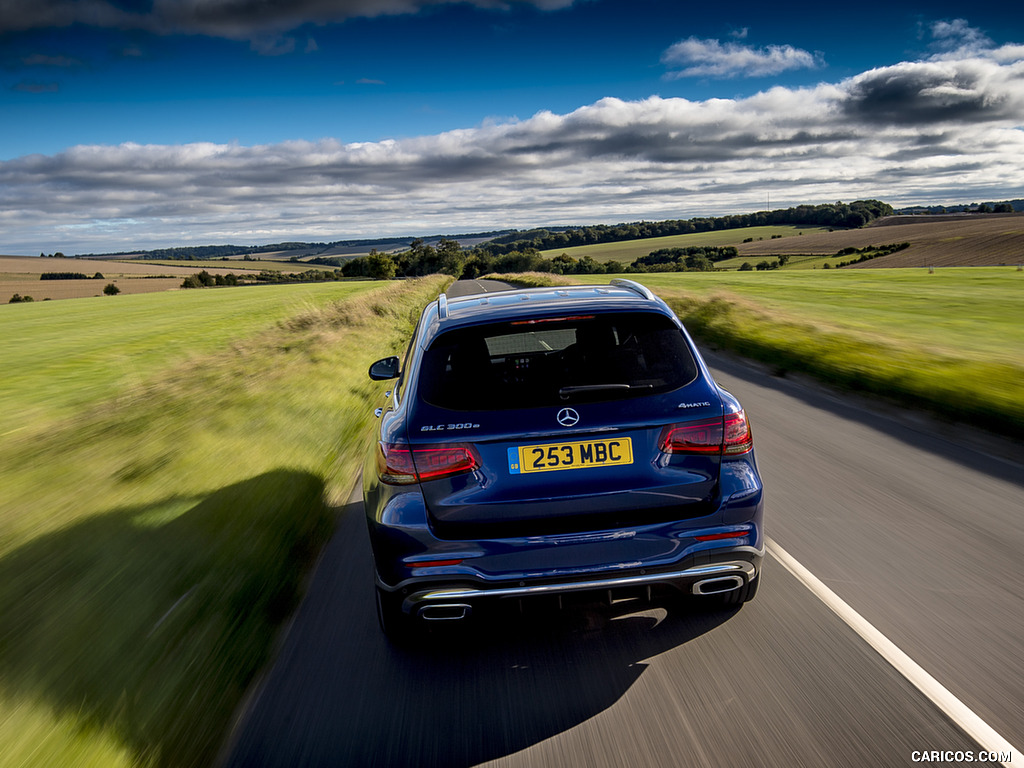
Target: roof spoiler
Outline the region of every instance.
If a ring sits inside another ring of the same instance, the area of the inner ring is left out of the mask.
[[[632,280],[621,278],[615,278],[610,281],[611,285],[618,286],[632,290],[648,300],[655,300],[654,294],[646,287]]]

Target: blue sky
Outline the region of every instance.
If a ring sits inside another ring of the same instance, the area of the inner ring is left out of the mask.
[[[0,253],[91,252],[218,242],[260,243],[286,239],[317,240],[710,215],[771,207],[872,197],[900,204],[1024,198],[1024,16],[1007,5],[893,1],[882,6],[682,3],[664,0],[476,0],[460,3],[408,0],[0,0]]]

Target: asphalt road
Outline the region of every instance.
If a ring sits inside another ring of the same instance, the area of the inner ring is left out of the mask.
[[[448,298],[454,298],[481,293],[509,290],[511,287],[508,283],[494,280],[485,279],[481,280],[461,280],[454,283],[450,287],[447,292]]]
[[[225,762],[227,766],[702,766],[911,766],[917,750],[977,753],[980,747],[770,555],[757,599],[738,610],[714,614],[685,613],[678,605],[576,605],[560,613],[518,614],[440,634],[424,649],[396,650],[378,632],[374,611],[369,546],[359,502],[346,506],[274,665],[248,702]],[[1019,573],[1024,541],[1024,470],[992,441],[950,438],[926,420],[892,416],[813,386],[778,378],[725,358],[709,356],[717,380],[742,400],[753,425],[755,444],[767,491],[767,526],[773,539],[999,733],[1019,748],[1024,742],[1024,590]]]

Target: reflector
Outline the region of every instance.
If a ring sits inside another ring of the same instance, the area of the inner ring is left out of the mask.
[[[746,537],[750,532],[747,530],[742,530],[738,531],[733,531],[697,536],[693,537],[698,541],[703,542],[728,539]]]

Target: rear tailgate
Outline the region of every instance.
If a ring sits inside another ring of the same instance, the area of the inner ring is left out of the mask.
[[[625,401],[578,404],[573,407],[461,413],[459,423],[446,422],[436,408],[417,407],[412,426],[414,446],[459,443],[470,446],[480,463],[473,471],[421,482],[434,531],[443,538],[501,538],[608,529],[703,516],[715,508],[721,458],[718,453],[695,455],[666,454],[659,449],[665,427],[672,424],[722,418],[722,406],[716,392],[701,379],[687,387],[665,395]]]

